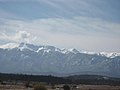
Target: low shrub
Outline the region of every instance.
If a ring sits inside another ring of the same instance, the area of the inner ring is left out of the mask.
[[[64,85],[63,88],[65,90],[70,90],[70,86],[68,85]]]
[[[38,84],[37,84],[33,86],[34,90],[47,90],[47,89],[44,85]]]

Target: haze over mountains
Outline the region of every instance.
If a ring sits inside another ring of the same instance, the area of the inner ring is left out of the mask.
[[[120,77],[120,71],[119,73],[120,67],[120,53],[111,52],[111,53],[102,52],[100,53],[89,52],[80,50],[80,51],[73,48],[74,49],[60,49],[53,46],[39,46],[31,44],[21,43],[20,44],[16,43],[8,43],[8,44],[0,46],[0,72],[5,73],[16,73],[29,74],[48,75],[63,76],[70,75],[89,74],[105,75],[109,76]]]

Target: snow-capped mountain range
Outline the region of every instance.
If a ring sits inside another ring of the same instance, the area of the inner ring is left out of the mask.
[[[21,43],[8,43],[8,44],[0,46],[0,72],[5,73],[15,73],[34,74],[40,74],[44,75],[48,74],[55,75],[60,75],[58,76],[65,75],[91,74],[95,74],[113,76],[120,77],[120,53],[113,52],[113,53],[100,52],[100,53],[89,52],[81,50],[80,51],[73,48],[71,49],[60,49],[53,46],[39,46],[31,44]]]

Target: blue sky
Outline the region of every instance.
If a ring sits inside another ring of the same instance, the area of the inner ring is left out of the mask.
[[[120,10],[119,12],[120,6],[120,0],[87,0],[0,0],[0,7],[1,13],[6,13],[15,15],[16,17],[20,17],[26,19],[31,19],[48,18],[53,18],[57,17],[57,18],[61,17],[66,18],[71,18],[75,16],[80,16],[95,17],[108,20],[111,21],[120,22]],[[6,15],[7,19],[9,16]],[[13,18],[12,16],[11,18]]]
[[[10,42],[23,42],[32,43],[40,45],[43,44],[48,45],[53,45],[62,48],[71,48],[73,47],[78,49],[82,49],[90,51],[101,52],[99,51],[116,52],[120,52],[120,4],[120,0],[0,0],[0,44],[4,44]]]

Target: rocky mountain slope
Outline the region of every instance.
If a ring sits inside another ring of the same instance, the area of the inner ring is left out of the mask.
[[[60,76],[70,75],[89,74],[95,74],[113,76],[120,77],[120,53],[105,53],[107,52],[96,53],[84,51],[79,51],[73,48],[74,49],[60,49],[53,46],[39,46],[30,44],[20,43],[21,44],[15,43],[11,43],[4,45],[0,46],[0,72],[5,73],[18,73],[31,74],[35,74],[50,75],[48,74]]]

